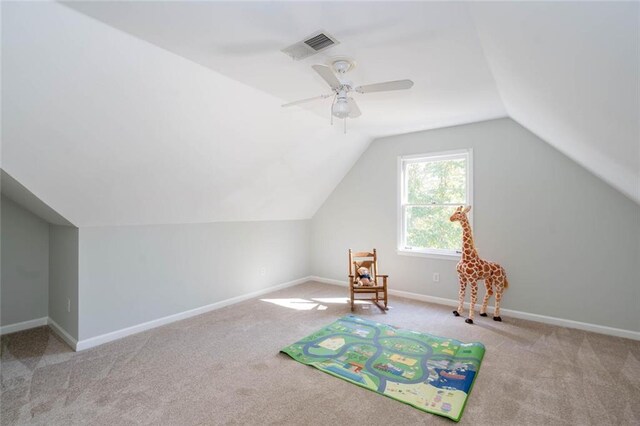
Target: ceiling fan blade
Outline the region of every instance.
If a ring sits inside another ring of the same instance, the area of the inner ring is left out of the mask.
[[[356,102],[353,98],[348,98],[349,111],[349,115],[348,113],[349,118],[356,118],[360,116],[362,114]]]
[[[360,93],[366,93],[386,91],[400,90],[404,90],[408,89],[412,87],[414,83],[410,80],[399,80],[397,81],[392,81],[380,83],[361,86],[356,87],[355,90]]]
[[[324,99],[328,97],[333,96],[333,93],[329,94],[325,94],[318,96],[299,100],[288,103],[282,105],[282,107],[287,107],[296,105],[317,100]]]
[[[329,67],[322,65],[313,65],[312,67],[329,85],[333,89],[338,88],[341,84],[333,72]]]

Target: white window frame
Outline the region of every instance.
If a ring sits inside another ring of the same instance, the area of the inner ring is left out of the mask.
[[[427,153],[415,155],[398,156],[398,194],[397,211],[398,215],[397,220],[398,225],[397,234],[397,253],[401,255],[415,256],[449,260],[459,260],[461,256],[461,251],[444,250],[440,249],[408,248],[405,243],[406,239],[405,236],[406,224],[404,212],[408,205],[407,200],[405,176],[406,165],[412,163],[437,160],[466,159],[467,168],[466,171],[466,198],[468,206],[473,204],[473,154],[472,149],[461,149],[451,151]],[[473,227],[473,209],[469,216],[469,221]],[[436,204],[439,205],[450,205],[452,210],[460,204]]]

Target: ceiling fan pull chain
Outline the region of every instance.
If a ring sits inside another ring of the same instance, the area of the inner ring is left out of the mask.
[[[333,112],[331,107],[330,112],[330,117],[331,115],[330,121],[332,127],[333,125]],[[337,94],[337,92],[334,96],[334,99],[332,101],[332,107],[336,100]]]

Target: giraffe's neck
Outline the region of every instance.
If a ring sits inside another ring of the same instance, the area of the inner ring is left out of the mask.
[[[463,232],[462,262],[467,262],[473,259],[477,259],[478,255],[474,245],[472,231],[467,219],[461,221]]]

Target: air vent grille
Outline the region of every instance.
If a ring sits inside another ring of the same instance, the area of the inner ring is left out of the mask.
[[[316,51],[319,51],[331,45],[336,44],[332,40],[323,33],[321,33],[316,36],[304,41],[304,43],[311,47]]]
[[[307,37],[306,37],[301,41],[282,49],[282,52],[286,54],[295,60],[300,60],[312,56],[319,52],[339,44],[339,41],[325,31],[321,30],[315,32]]]

